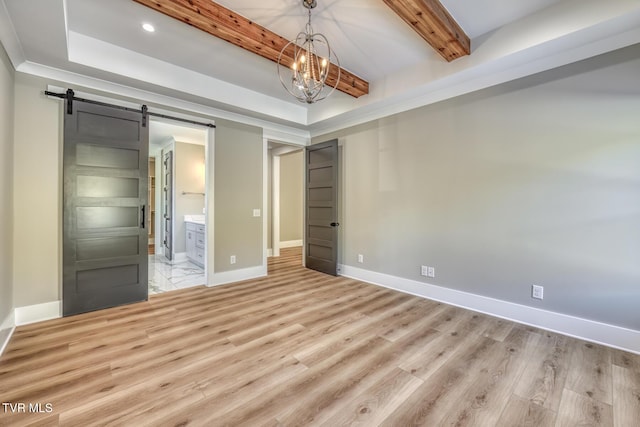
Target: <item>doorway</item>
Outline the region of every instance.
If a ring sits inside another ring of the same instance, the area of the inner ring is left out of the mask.
[[[205,183],[206,169],[207,130],[201,127],[178,124],[153,119],[150,123],[150,159],[155,165],[155,176],[160,178],[155,182],[155,223],[153,223],[155,254],[149,254],[149,295],[206,284],[206,232],[205,209],[207,198],[207,192]]]
[[[267,243],[268,255],[275,257],[281,256],[283,251],[289,256],[296,253],[302,265],[302,254],[304,223],[304,148],[270,141],[268,145],[268,174],[269,178],[268,193],[268,218]]]

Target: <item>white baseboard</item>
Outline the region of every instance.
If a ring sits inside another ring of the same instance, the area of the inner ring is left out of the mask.
[[[562,334],[630,352],[640,355],[640,331],[634,330],[577,317],[469,293],[408,279],[371,271],[346,265],[340,265],[341,275],[410,294],[464,308]]]
[[[59,318],[62,316],[62,306],[61,301],[52,301],[54,302],[45,303],[22,307],[17,307],[15,310],[15,323],[17,326],[24,325],[41,321]]]
[[[236,282],[267,276],[267,266],[257,266],[248,268],[216,273],[213,274],[213,283],[208,283],[207,286],[216,286]]]
[[[10,340],[15,330],[15,310],[12,310],[4,320],[0,324],[0,356],[2,355]]]
[[[301,240],[292,240],[288,241],[282,241],[280,242],[280,246],[281,250],[283,248],[300,247],[303,246],[303,241]]]
[[[175,253],[174,256],[173,262],[178,262],[187,261],[188,259],[187,254],[186,252],[182,252],[180,253]]]

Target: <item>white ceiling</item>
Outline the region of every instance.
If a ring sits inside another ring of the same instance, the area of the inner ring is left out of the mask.
[[[129,0],[0,0],[0,38],[17,70],[93,89],[136,97],[147,103],[174,104],[185,109],[219,117],[253,121],[280,133],[283,137],[316,134],[444,99],[640,42],[640,0],[440,0],[472,39],[472,54],[448,64],[380,0],[321,0],[313,13],[313,27],[328,37],[344,68],[370,81],[370,94],[357,99],[337,92],[323,102],[309,106],[293,100],[281,86],[273,63]],[[217,0],[221,4],[287,38],[293,38],[304,26],[306,11],[299,0]],[[140,28],[143,22],[153,23],[156,33],[146,33]]]
[[[203,127],[164,122],[152,119],[152,126],[149,127],[149,152],[153,155],[158,155],[161,149],[173,140],[191,144],[202,145],[206,145],[207,131]]]

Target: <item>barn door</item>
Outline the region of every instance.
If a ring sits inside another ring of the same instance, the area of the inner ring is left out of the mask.
[[[63,276],[63,312],[65,316],[146,300],[148,296],[148,230],[144,227],[147,213],[148,169],[148,128],[143,123],[142,113],[67,99],[64,128],[64,144],[63,167],[64,171]]]

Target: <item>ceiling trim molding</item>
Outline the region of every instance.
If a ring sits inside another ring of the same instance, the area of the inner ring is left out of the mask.
[[[122,98],[124,102],[134,102],[137,106],[141,102],[165,108],[168,113],[190,113],[213,120],[220,119],[232,121],[262,128],[263,132],[279,136],[279,140],[304,145],[308,145],[310,138],[309,131],[291,127],[247,116],[157,93],[99,79],[27,61],[19,66],[15,71],[51,80],[46,83],[57,86],[61,84],[76,86],[81,91],[93,93],[97,96],[107,96],[111,95]]]
[[[461,57],[469,55],[471,51],[471,45],[469,37],[441,3],[437,0],[382,0],[391,9],[417,33],[442,57],[449,62]]]
[[[517,52],[481,66],[463,71],[440,81],[432,82],[417,91],[418,95],[402,94],[381,103],[373,104],[324,120],[311,123],[308,127],[313,138],[372,121],[456,97],[573,63],[640,43],[640,28],[636,24],[640,16],[640,12],[630,16],[624,16],[601,25],[599,31],[589,35],[590,42],[584,44],[583,32],[579,31],[559,40],[552,40],[535,47],[537,54],[533,60],[531,50]]]
[[[280,119],[303,125],[307,124],[307,110],[305,106],[293,100],[286,101],[258,92],[188,69],[105,42],[70,30],[68,38],[68,59],[72,62],[115,74],[183,92],[190,95],[212,99],[224,104],[251,111],[268,111],[268,114],[276,119]]]
[[[183,22],[253,53],[277,63],[282,49],[289,44],[289,40],[210,0],[132,0],[170,17]],[[339,80],[336,89],[356,98],[369,93],[369,82],[344,69],[340,68]],[[289,67],[294,63],[294,45],[290,45],[282,55],[281,65]],[[333,86],[338,78],[338,69],[337,64],[330,68],[327,83]]]

